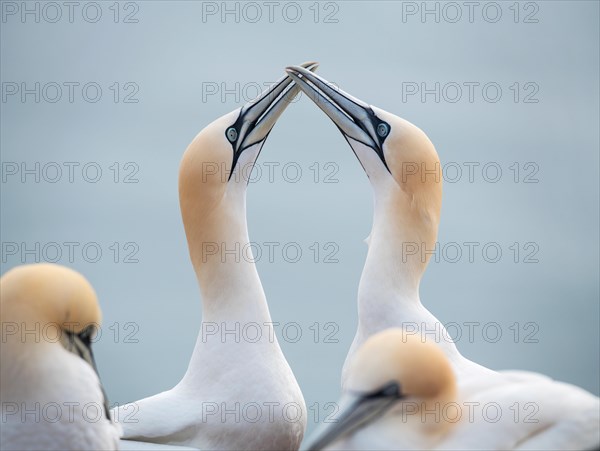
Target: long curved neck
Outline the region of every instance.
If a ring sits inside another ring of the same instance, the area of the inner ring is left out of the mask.
[[[243,151],[233,174],[229,177],[230,165],[212,163],[222,157],[216,149],[192,143],[184,155],[180,168],[179,181],[179,200],[191,261],[197,277],[202,297],[203,321],[227,322],[244,321],[271,321],[264,292],[257,272],[249,242],[246,214],[246,195],[247,181],[240,168],[253,164],[260,150],[260,145],[256,145]],[[216,173],[207,169],[208,164],[217,169]]]
[[[437,223],[429,223],[418,209],[396,186],[386,183],[385,187],[375,185],[373,226],[369,240],[369,249],[359,285],[358,301],[359,323],[355,346],[368,337],[390,327],[401,327],[409,334],[420,334],[423,338],[433,339],[443,348],[446,356],[458,363],[461,359],[453,342],[449,340],[441,322],[421,304],[419,293],[420,281],[428,263],[430,252],[434,249],[437,232]]]
[[[230,182],[221,201],[209,212],[197,229],[189,230],[194,226],[186,227],[190,255],[199,284],[203,301],[203,321],[271,321],[263,288],[255,265],[249,241],[246,217],[246,205],[245,186],[240,182]]]
[[[392,195],[381,195],[376,190],[375,195],[373,227],[369,239],[369,249],[360,282],[358,297],[359,322],[358,331],[350,355],[368,337],[387,328],[394,327],[401,327],[409,334],[433,341],[442,349],[458,374],[471,370],[475,366],[485,371],[490,371],[464,358],[457,349],[452,339],[441,322],[421,304],[419,293],[420,281],[434,248],[437,235],[437,223],[420,222],[405,208],[399,210],[398,198]]]
[[[361,326],[369,330],[373,327],[370,323],[377,326],[391,322],[398,326],[398,320],[422,320],[418,317],[421,307],[419,296],[419,284],[428,262],[428,254],[422,249],[433,249],[436,233],[435,228],[427,230],[426,224],[419,224],[419,218],[414,217],[420,213],[408,211],[399,189],[389,185],[382,192],[375,186],[373,227],[369,238],[369,248],[359,287],[358,300]]]
[[[369,249],[359,285],[358,302],[360,329],[367,335],[378,332],[382,325],[399,326],[398,321],[421,320],[417,316],[422,308],[419,298],[419,283],[427,265],[428,257],[422,250],[433,248],[437,235],[437,219],[440,213],[435,211],[437,203],[423,199],[420,193],[427,192],[421,184],[413,186],[408,179],[398,181],[383,165],[372,149],[360,143],[354,143],[353,148],[369,178],[374,193],[374,213],[372,229],[368,242]]]

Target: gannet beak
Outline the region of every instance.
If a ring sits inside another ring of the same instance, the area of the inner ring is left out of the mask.
[[[293,78],[297,86],[321,108],[338,127],[351,146],[350,139],[360,142],[374,150],[385,166],[389,170],[383,151],[383,144],[390,132],[391,126],[377,116],[369,105],[337,88],[323,78],[308,71],[302,67],[294,66],[286,68],[287,73]]]
[[[91,347],[91,341],[95,332],[95,327],[91,325],[79,333],[75,333],[70,331],[65,331],[65,334],[61,336],[61,340],[64,347],[69,351],[78,356],[88,363],[92,367],[99,379],[100,377],[94,357]],[[111,420],[107,397],[103,386],[100,383],[100,387],[103,395],[104,401],[105,414],[108,419]]]
[[[368,394],[345,393],[339,401],[339,411],[336,419],[329,423],[322,426],[313,436],[304,449],[307,451],[321,450],[346,435],[353,432],[381,416],[396,402],[402,398],[399,385],[395,382],[391,382],[375,392]]]
[[[278,119],[289,104],[299,92],[299,88],[295,85],[290,77],[286,76],[276,82],[257,98],[243,106],[235,123],[226,129],[225,133],[227,140],[231,143],[234,153],[230,177],[242,152],[249,147],[258,143],[264,142]],[[306,62],[300,66],[311,71],[316,70],[318,62]]]

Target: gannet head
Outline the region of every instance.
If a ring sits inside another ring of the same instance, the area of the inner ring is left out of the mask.
[[[38,349],[40,353],[47,353],[50,346],[62,347],[80,358],[93,369],[97,377],[97,370],[90,343],[101,323],[101,314],[95,291],[88,281],[79,273],[63,266],[43,263],[19,266],[10,270],[0,278],[0,320],[2,324],[3,336],[2,351],[3,361],[6,365],[16,367],[19,360],[31,359],[31,351]],[[11,395],[4,390],[11,390],[11,381],[3,380],[2,389],[3,398]],[[103,398],[106,416],[110,420],[106,397]],[[40,377],[51,377],[40,373]]]
[[[388,414],[393,415],[402,415],[402,410],[407,410],[412,417],[421,423],[423,417],[419,414],[420,410],[444,409],[445,405],[454,401],[456,392],[455,377],[449,361],[437,346],[428,342],[423,342],[420,335],[408,334],[401,329],[394,328],[385,330],[370,337],[353,356],[348,373],[348,378],[339,406],[338,421],[330,424],[318,431],[306,449],[322,449],[339,439],[347,436]],[[423,424],[431,434],[447,426],[443,421],[431,424]]]
[[[256,99],[210,123],[195,137],[186,150],[181,161],[179,175],[179,193],[181,210],[188,240],[199,243],[216,240],[212,230],[243,219],[238,207],[245,205],[244,201],[247,183],[254,164],[271,130],[280,116],[299,91],[291,79],[286,76],[275,83]],[[318,63],[309,62],[302,65],[310,70],[316,70]],[[226,219],[214,211],[219,209]]]
[[[21,266],[11,269],[0,278],[1,301],[0,299],[2,321],[36,321],[57,324],[65,330],[70,331],[75,334],[80,334],[89,327],[98,327],[101,321],[101,313],[94,289],[86,279],[76,271],[60,265],[42,263]]]
[[[375,192],[375,199],[386,212],[386,222],[401,226],[403,230],[409,232],[402,239],[418,240],[431,246],[436,239],[440,216],[442,193],[441,170],[437,153],[433,145],[424,132],[413,124],[393,114],[368,104],[335,87],[323,78],[295,65],[286,69],[296,83],[332,120],[344,136],[362,165],[370,180]]]

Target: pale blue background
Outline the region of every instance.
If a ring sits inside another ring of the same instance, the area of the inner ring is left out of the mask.
[[[203,23],[201,2],[139,1],[138,24],[112,23],[111,2],[102,3],[103,17],[97,24],[87,23],[77,14],[73,23],[22,22],[11,16],[1,25],[1,82],[98,82],[105,92],[98,103],[87,103],[78,96],[73,103],[22,102],[12,97],[1,103],[1,162],[97,162],[104,170],[100,183],[85,183],[79,174],[72,185],[64,176],[58,183],[22,183],[14,176],[1,185],[1,238],[3,242],[99,242],[105,254],[99,263],[86,263],[78,253],[73,263],[60,260],[84,273],[97,289],[104,314],[105,331],[95,348],[102,379],[112,403],[131,401],[172,387],[183,375],[198,332],[201,316],[198,290],[188,257],[177,197],[177,165],[186,146],[207,123],[239,106],[234,96],[209,96],[203,101],[203,83],[252,84],[275,81],[287,65],[314,59],[321,62],[320,73],[361,99],[406,118],[426,130],[444,162],[497,162],[504,171],[500,183],[486,183],[478,171],[474,182],[446,183],[439,239],[441,243],[473,241],[501,243],[505,255],[497,264],[486,263],[479,254],[474,263],[431,263],[422,284],[421,298],[442,322],[498,322],[504,333],[496,344],[483,339],[479,328],[472,344],[464,335],[458,347],[466,356],[495,369],[518,368],[542,372],[599,394],[598,180],[599,118],[599,8],[597,2],[538,1],[537,23],[514,23],[510,3],[502,3],[503,18],[490,24],[477,11],[473,22],[422,21],[412,16],[402,22],[402,2],[346,2],[337,4],[336,23],[323,23],[326,5],[320,3],[321,18],[314,24],[313,2],[300,3],[303,17],[293,24],[276,12],[272,23],[265,17],[256,24],[211,16]],[[341,367],[356,327],[356,291],[367,248],[362,241],[369,233],[372,204],[368,180],[338,131],[308,99],[302,98],[283,115],[261,153],[261,162],[297,162],[305,174],[298,183],[287,183],[278,170],[273,184],[265,177],[248,188],[248,222],[253,242],[299,242],[305,254],[299,263],[286,263],[279,252],[273,264],[262,259],[258,265],[274,321],[301,324],[304,336],[296,343],[286,342],[277,328],[281,343],[309,405],[337,400]],[[474,102],[420,102],[416,95],[402,102],[402,82],[469,82],[499,82],[504,96],[496,104],[483,101],[479,90]],[[139,243],[138,264],[114,263],[108,247],[114,241]],[[513,263],[508,245],[533,241],[539,245],[538,264]],[[508,167],[514,162],[535,162],[539,168],[537,184],[514,183]],[[338,264],[314,263],[308,245],[333,241],[339,244]],[[114,103],[107,87],[116,81],[138,84],[137,104]],[[114,162],[138,164],[137,184],[112,183],[108,167]],[[338,162],[337,184],[314,183],[310,164]],[[516,82],[538,84],[537,103],[514,103],[509,86]],[[311,324],[337,322],[339,343],[314,343]],[[510,324],[536,322],[538,343],[513,343]],[[136,322],[138,343],[124,343],[126,322]],[[3,256],[2,272],[20,263],[20,257]],[[114,329],[121,331],[115,344]]]

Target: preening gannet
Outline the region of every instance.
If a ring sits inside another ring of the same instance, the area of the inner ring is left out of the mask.
[[[421,413],[450,408],[456,397],[456,386],[454,373],[448,359],[436,345],[422,341],[420,337],[406,334],[402,329],[388,329],[372,336],[358,349],[348,367],[348,378],[342,397],[338,402],[339,408],[335,421],[321,427],[307,446],[306,450],[335,449],[390,449],[389,443],[394,443],[397,448],[433,448],[450,426],[449,422],[421,422]]]
[[[186,150],[180,166],[179,181],[180,206],[191,259],[199,284],[203,302],[201,330],[187,371],[183,378],[173,389],[119,408],[118,420],[135,410],[136,422],[122,423],[125,439],[198,447],[202,449],[253,449],[272,450],[297,449],[302,439],[306,423],[306,410],[302,393],[276,339],[264,292],[253,259],[231,251],[246,247],[249,242],[246,217],[246,191],[251,169],[268,135],[278,118],[298,91],[289,77],[284,77],[257,99],[211,123],[198,134]],[[317,68],[315,63],[305,63],[310,70]],[[249,325],[252,333],[243,333]]]
[[[342,385],[347,388],[350,375],[350,365],[357,350],[372,336],[386,329],[410,326],[416,328],[417,336],[426,337],[422,330],[445,330],[439,321],[422,304],[419,297],[419,285],[431,253],[423,251],[434,249],[440,217],[442,190],[438,155],[433,145],[423,131],[409,122],[381,109],[369,105],[334,87],[324,79],[300,67],[288,67],[287,71],[297,84],[333,121],[345,137],[367,174],[374,192],[374,214],[372,230],[368,240],[369,250],[359,285],[358,302],[359,326],[342,372]],[[496,372],[472,362],[461,355],[445,333],[446,338],[437,344],[450,363],[457,380],[458,396],[461,402],[498,403],[503,410],[502,421],[493,422],[486,419],[470,422],[461,422],[452,429],[437,446],[462,449],[467,448],[592,448],[600,445],[599,426],[600,405],[598,398],[575,386],[554,381],[542,375],[518,371]],[[428,436],[421,441],[382,441],[380,448],[397,449],[404,447],[429,448]],[[517,422],[509,414],[510,407],[523,409],[525,405],[537,414],[526,423],[524,411]]]
[[[598,443],[598,402],[585,391],[548,380],[531,383],[505,385],[470,396],[461,393],[451,364],[439,347],[401,329],[393,328],[373,335],[354,354],[348,366],[348,376],[335,421],[322,426],[307,446],[308,450],[331,449],[355,450],[444,449],[452,450],[461,449],[595,449]]]
[[[91,342],[96,328],[100,326],[101,314],[94,289],[81,274],[62,266],[51,264],[33,264],[16,267],[4,274],[0,280],[0,319],[2,330],[2,341],[0,345],[0,400],[2,407],[2,423],[0,429],[0,449],[7,450],[114,450],[118,447],[120,430],[111,420],[104,392],[98,377],[91,348]]]

